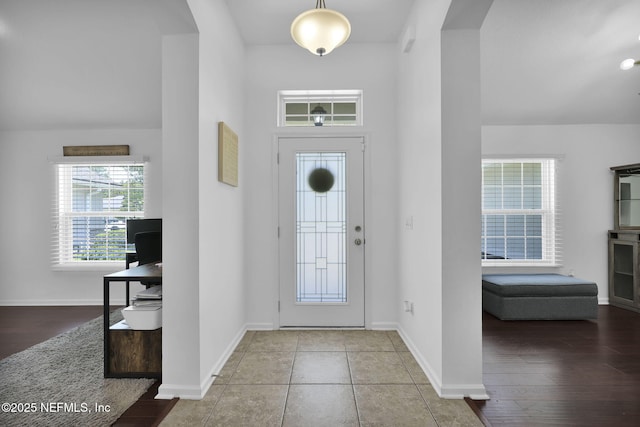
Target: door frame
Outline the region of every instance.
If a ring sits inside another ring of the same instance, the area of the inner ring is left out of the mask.
[[[348,132],[343,129],[323,128],[321,132],[315,129],[305,129],[310,132],[302,132],[298,129],[294,132],[279,132],[272,135],[272,156],[271,160],[272,172],[272,192],[275,201],[272,205],[271,220],[273,235],[273,249],[275,254],[276,268],[272,290],[272,321],[273,329],[281,329],[279,308],[280,292],[280,267],[278,227],[279,223],[279,204],[280,199],[279,188],[278,152],[280,139],[311,138],[325,139],[352,138],[362,138],[365,148],[363,161],[364,173],[364,188],[363,192],[364,202],[364,221],[366,229],[366,243],[370,248],[375,229],[366,219],[370,217],[371,197],[371,154],[372,148],[370,142],[371,138],[368,132]],[[364,323],[365,329],[371,329],[371,321],[370,316],[372,303],[371,294],[368,284],[368,277],[370,277],[371,255],[371,250],[364,250]],[[290,326],[285,329],[292,329]]]

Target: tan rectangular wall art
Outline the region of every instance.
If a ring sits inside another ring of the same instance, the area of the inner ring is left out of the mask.
[[[218,127],[218,181],[237,187],[238,185],[238,136],[223,122],[219,122]]]
[[[93,145],[91,146],[63,146],[63,156],[112,156],[129,155],[129,145]]]

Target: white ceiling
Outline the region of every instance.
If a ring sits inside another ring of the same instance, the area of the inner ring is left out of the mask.
[[[495,0],[482,27],[481,37],[483,124],[640,123],[640,67],[626,71],[619,70],[619,63],[630,56],[640,60],[640,0]]]
[[[174,0],[0,0],[0,130],[58,128],[157,128],[161,126],[160,34],[193,28],[182,1]],[[492,124],[640,123],[640,68],[623,72],[618,68],[620,61],[628,57],[640,58],[640,0],[495,0],[481,32],[483,123]],[[291,44],[289,23],[299,13],[316,5],[314,0],[226,0],[244,40],[248,45]],[[414,1],[430,0],[326,0],[327,7],[342,11],[352,22],[351,43],[395,42],[400,35]]]

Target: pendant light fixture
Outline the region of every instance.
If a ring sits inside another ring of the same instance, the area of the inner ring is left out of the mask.
[[[628,70],[634,67],[635,66],[640,66],[640,60],[633,59],[632,57],[621,62],[620,67],[623,70]],[[640,35],[638,38],[639,38],[640,41]]]
[[[291,36],[296,43],[316,55],[322,56],[327,54],[344,43],[350,37],[351,27],[349,21],[344,15],[336,11],[326,8],[324,0],[316,0],[316,8],[302,13],[295,18],[291,26]]]

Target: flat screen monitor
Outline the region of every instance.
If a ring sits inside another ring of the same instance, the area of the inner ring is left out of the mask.
[[[148,219],[144,219],[128,219],[126,223],[126,227],[127,243],[131,244],[135,243],[135,234],[140,232],[157,231],[162,232],[162,218]]]

